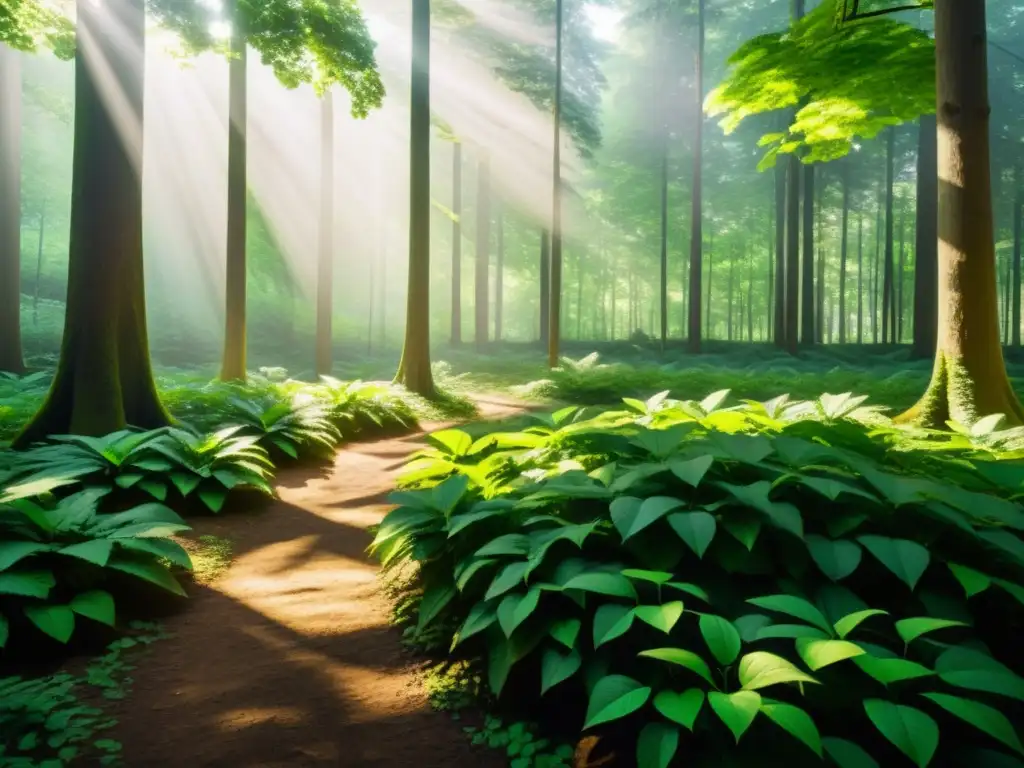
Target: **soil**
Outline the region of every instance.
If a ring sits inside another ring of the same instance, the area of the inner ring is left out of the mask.
[[[376,566],[364,554],[370,539],[366,529],[379,521],[389,508],[385,501],[406,458],[422,445],[422,434],[346,446],[328,469],[283,471],[277,478],[279,499],[262,511],[199,521],[194,533],[224,536],[233,543],[234,559],[229,570],[210,586],[194,589],[186,609],[163,622],[171,635],[138,661],[132,693],[114,714],[119,722],[110,737],[121,742],[127,768],[330,766],[392,767],[499,766],[505,763],[497,753],[473,749],[456,721],[431,709],[416,674],[416,660],[401,647],[399,632],[388,624],[389,607],[379,588]],[[522,406],[495,398],[477,402],[483,418],[496,419],[515,414]]]

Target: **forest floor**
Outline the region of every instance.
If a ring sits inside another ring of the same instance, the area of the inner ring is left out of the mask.
[[[124,763],[131,768],[197,766],[243,768],[290,766],[395,766],[502,765],[500,756],[475,752],[455,722],[431,710],[412,657],[401,645],[399,631],[389,624],[389,606],[381,590],[377,566],[367,558],[368,528],[380,521],[388,508],[386,500],[407,457],[422,446],[423,433],[348,446],[338,452],[332,467],[284,471],[276,482],[279,498],[258,513],[199,521],[193,533],[230,538],[235,557],[229,569],[210,585],[195,588],[187,608],[164,622],[171,637],[159,643],[159,652],[141,657],[133,674],[133,693],[112,713],[119,721],[111,736],[122,743]],[[477,399],[481,419],[500,419],[524,410],[521,404],[495,397]],[[425,424],[425,433],[447,425]]]

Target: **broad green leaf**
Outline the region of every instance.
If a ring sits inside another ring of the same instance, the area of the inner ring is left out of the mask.
[[[896,622],[895,627],[897,632],[906,645],[915,639],[927,633],[946,628],[967,626],[964,622],[942,619],[923,617],[904,619]]]
[[[213,512],[216,513],[222,509],[227,497],[227,490],[222,487],[215,487],[207,485],[198,491],[198,496],[205,506]]]
[[[869,618],[880,615],[888,615],[886,611],[878,609],[866,609],[849,614],[838,620],[835,624],[835,632],[840,638],[844,638],[848,635],[862,623]]]
[[[537,608],[541,590],[535,586],[523,594],[511,594],[504,597],[497,610],[498,622],[506,637],[510,637],[516,628],[524,622],[533,612]]]
[[[853,643],[843,640],[799,638],[796,641],[796,647],[801,658],[811,671],[816,671],[832,664],[864,654],[864,649]]]
[[[807,535],[806,542],[810,555],[821,571],[829,578],[834,581],[842,580],[853,573],[861,563],[862,551],[858,545],[851,541],[843,540],[833,541],[817,535]]]
[[[742,657],[739,664],[738,673],[739,681],[744,690],[757,690],[772,685],[784,683],[799,682],[819,683],[814,678],[799,669],[789,661],[774,654],[763,652],[752,652]]]
[[[595,613],[593,624],[593,641],[595,649],[627,632],[631,626],[635,616],[633,608],[615,603],[609,603],[599,607]]]
[[[0,541],[0,572],[8,570],[11,566],[25,558],[37,553],[43,552],[50,549],[50,545],[44,543],[27,541]]]
[[[514,533],[504,535],[490,541],[474,553],[474,557],[517,556],[525,555],[529,552],[530,544],[529,537],[523,534]]]
[[[836,501],[840,495],[844,493],[859,496],[874,501],[878,501],[875,496],[855,486],[837,479],[801,475],[798,479],[800,483],[816,491],[832,501]]]
[[[158,562],[129,559],[125,559],[115,556],[108,562],[108,567],[132,575],[156,585],[167,591],[185,597],[185,592],[168,569]]]
[[[699,626],[701,633],[711,652],[722,666],[727,666],[733,663],[738,656],[742,645],[742,641],[739,633],[732,623],[721,617],[710,614],[701,614],[699,621]]]
[[[952,714],[988,734],[1020,754],[1024,754],[1024,748],[1011,722],[999,710],[984,704],[952,695],[937,693],[922,693],[923,696]]]
[[[71,601],[69,606],[73,612],[109,626],[115,626],[115,605],[113,597],[107,591],[93,590],[76,595]]]
[[[694,488],[698,487],[715,460],[711,455],[706,454],[690,460],[673,459],[668,462],[669,469],[678,478]]]
[[[728,492],[739,502],[747,507],[757,510],[769,518],[774,525],[793,534],[799,538],[803,538],[803,526],[802,517],[798,509],[791,504],[771,501],[769,495],[773,486],[767,481],[759,481],[748,485],[743,486],[722,482],[715,484]]]
[[[51,588],[57,583],[52,571],[40,570],[34,571],[0,573],[0,595],[13,595],[43,599],[47,597]]]
[[[23,610],[26,617],[43,632],[62,643],[67,643],[74,631],[74,614],[71,608],[65,605],[26,605]]]
[[[752,513],[748,513],[738,509],[731,513],[725,513],[720,520],[722,526],[750,552],[756,543],[762,528],[761,518]]]
[[[931,717],[917,709],[877,699],[864,700],[864,708],[868,716],[879,732],[904,753],[919,768],[925,768],[931,761],[937,748],[939,739],[939,728]]]
[[[637,747],[637,768],[668,768],[677,751],[679,744],[679,732],[677,728],[666,723],[660,722],[650,722],[642,730],[639,737]]]
[[[699,558],[703,557],[714,537],[716,532],[716,522],[714,517],[706,512],[700,511],[671,514],[668,518],[668,523],[677,534]]]
[[[935,671],[943,681],[951,685],[974,690],[1002,695],[1024,701],[1024,680],[998,661],[980,651],[961,646],[948,648],[935,661]]]
[[[820,734],[813,720],[804,710],[789,704],[767,699],[762,699],[760,711],[777,725],[805,744],[819,757],[823,757],[822,744]]]
[[[778,624],[761,627],[756,633],[754,640],[786,638],[803,638],[826,639],[830,636],[823,631],[809,625],[797,624]]]
[[[935,675],[933,671],[916,662],[900,658],[880,658],[869,654],[865,654],[853,658],[854,662],[863,672],[882,684],[887,686],[893,683]]]
[[[499,562],[493,558],[474,559],[467,561],[463,561],[456,569],[456,587],[460,592],[464,591],[469,582],[475,574],[485,567]]]
[[[94,539],[59,549],[58,554],[79,558],[101,567],[106,565],[110,557],[113,547],[113,542],[106,539]]]
[[[710,669],[704,660],[696,654],[688,650],[675,648],[661,648],[647,650],[639,653],[638,656],[660,660],[686,668],[696,673],[714,687],[718,687],[714,681]]]
[[[824,749],[830,758],[841,768],[880,768],[879,764],[865,751],[858,744],[842,739],[830,737],[824,737],[822,741]]]
[[[544,652],[541,662],[541,695],[545,694],[548,690],[569,678],[581,668],[582,658],[576,648],[564,653],[552,648],[548,648]]]
[[[629,579],[618,573],[612,573],[591,572],[581,574],[571,579],[562,586],[566,590],[577,589],[612,596],[627,598],[634,600],[638,598],[636,591]]]
[[[453,639],[453,648],[470,637],[488,628],[497,621],[497,614],[494,606],[486,602],[479,602],[474,606]]]
[[[643,500],[638,507],[631,502],[621,506],[618,502],[627,500],[632,497],[623,497],[612,503],[611,508],[612,518],[624,541],[634,536],[674,510],[683,505],[682,501],[671,497],[657,496]]]
[[[631,579],[650,582],[657,584],[663,584],[672,580],[673,576],[671,573],[660,571],[655,571],[636,569],[626,569],[620,572],[625,576]]]
[[[706,603],[710,604],[711,600],[707,592],[699,586],[692,584],[683,582],[669,581],[665,586],[684,592],[701,600]]]
[[[516,656],[508,639],[497,643],[493,643],[490,648],[488,663],[488,684],[495,696],[499,696],[506,683],[512,667],[516,662]]]
[[[471,436],[465,432],[457,429],[448,429],[432,433],[427,436],[428,440],[441,448],[447,453],[454,456],[459,457],[466,455],[473,444],[473,440]]]
[[[858,541],[884,565],[913,590],[929,565],[930,557],[927,549],[914,541],[877,536],[858,536]]]
[[[668,719],[681,725],[692,731],[695,722],[704,702],[705,694],[703,690],[696,688],[691,688],[681,693],[670,691],[662,691],[655,696],[653,703],[656,710]]]
[[[749,614],[738,618],[733,622],[744,642],[753,642],[757,637],[757,633],[763,628],[771,624],[771,618],[762,614]]]
[[[609,675],[598,681],[591,693],[585,719],[584,730],[588,729],[600,724],[616,720],[626,716],[637,710],[645,704],[651,693],[651,689],[642,685],[632,678],[620,675]]]
[[[514,562],[504,567],[494,578],[485,596],[485,600],[490,600],[507,592],[523,581],[524,576],[529,566],[527,562]]]
[[[748,599],[747,602],[756,606],[799,618],[820,628],[827,633],[831,633],[832,627],[826,618],[818,608],[803,598],[784,594]]]
[[[632,528],[639,515],[643,500],[630,496],[620,496],[612,501],[609,507],[611,519],[623,540],[628,539],[629,532]]]
[[[456,590],[453,584],[441,582],[428,587],[421,600],[418,612],[418,631],[422,631],[433,621],[456,595]]]
[[[484,510],[466,512],[461,514],[453,515],[448,524],[448,537],[452,538],[473,524],[486,519],[504,515],[504,510],[494,509],[482,509]]]
[[[676,601],[657,606],[639,606],[633,610],[636,617],[653,627],[667,634],[671,631],[682,615],[684,607],[682,601]]]
[[[578,636],[581,628],[581,621],[575,618],[559,619],[552,625],[549,634],[557,641],[568,649],[574,648]]]
[[[431,506],[446,516],[450,515],[467,491],[470,480],[466,475],[456,475],[445,480],[431,489]]]
[[[744,690],[729,694],[713,691],[708,694],[708,702],[714,712],[733,734],[737,743],[753,722],[761,707],[761,696],[753,690]]]

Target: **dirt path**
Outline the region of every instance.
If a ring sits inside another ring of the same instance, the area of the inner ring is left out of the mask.
[[[258,514],[202,521],[196,531],[229,537],[236,557],[229,571],[210,587],[197,590],[186,610],[164,622],[174,637],[158,644],[133,673],[134,690],[123,706],[113,738],[123,742],[127,768],[203,766],[234,768],[296,766],[481,767],[503,765],[496,755],[473,751],[456,723],[431,711],[395,631],[387,623],[388,607],[378,589],[377,568],[363,554],[370,539],[365,528],[379,521],[387,508],[385,499],[406,456],[419,447],[422,435],[351,445],[340,451],[330,472],[286,471],[277,479],[280,500]],[[499,418],[519,410],[513,403],[495,400],[480,403],[483,418]]]

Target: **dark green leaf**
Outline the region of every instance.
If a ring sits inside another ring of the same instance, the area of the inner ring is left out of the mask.
[[[716,523],[714,517],[706,512],[696,511],[697,512],[678,513],[670,515],[668,519],[669,524],[677,534],[694,552],[699,558],[703,556],[714,537],[716,532]]]
[[[812,718],[803,710],[792,705],[767,699],[763,699],[761,703],[761,712],[777,725],[805,744],[819,757],[823,757],[822,746],[820,734]]]
[[[1024,754],[1024,748],[1012,724],[1006,716],[994,708],[978,702],[947,694],[933,693],[923,693],[922,695],[952,714],[988,734],[1020,754]]]
[[[733,734],[737,743],[753,722],[761,707],[761,696],[753,690],[743,690],[730,694],[726,694],[715,691],[708,693],[708,701],[712,709],[719,718],[729,729]]]
[[[857,540],[884,565],[913,590],[929,564],[930,557],[927,549],[913,541],[879,536],[861,536]]]
[[[620,604],[611,603],[600,606],[595,613],[593,624],[593,643],[596,648],[622,635],[629,630],[635,617],[634,609]]]
[[[626,716],[643,706],[651,694],[651,689],[642,685],[632,678],[620,675],[609,675],[598,681],[591,693],[585,720],[584,730],[600,724],[616,720]]]
[[[864,700],[864,708],[869,718],[878,730],[910,759],[919,768],[925,768],[931,761],[937,748],[939,739],[939,728],[931,717],[917,709],[877,699]]]
[[[699,621],[699,628],[710,650],[721,665],[726,666],[732,664],[738,656],[741,648],[742,641],[739,633],[732,623],[721,617],[710,614],[701,614]]]
[[[679,744],[679,732],[676,727],[661,722],[651,722],[644,727],[639,736],[637,748],[637,768],[667,768],[675,755]]]
[[[694,724],[703,704],[705,696],[705,692],[697,688],[692,688],[680,693],[669,691],[662,691],[656,695],[653,702],[655,709],[668,719],[681,725],[692,731]]]
[[[74,614],[71,608],[65,605],[26,605],[23,610],[27,618],[43,632],[62,643],[67,643],[74,631]]]
[[[582,658],[578,650],[573,649],[564,654],[557,650],[549,648],[544,651],[541,663],[541,696],[553,687],[569,678],[581,668]]]
[[[843,540],[833,541],[817,535],[807,535],[806,540],[807,546],[813,560],[827,577],[835,581],[841,580],[852,574],[857,568],[861,561],[862,551],[855,542]]]

